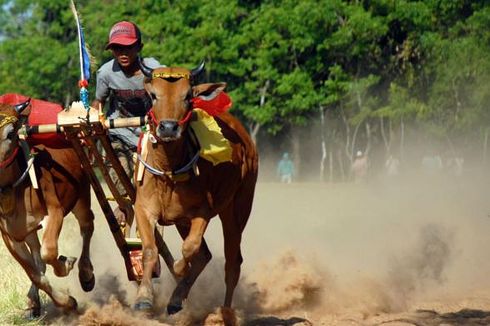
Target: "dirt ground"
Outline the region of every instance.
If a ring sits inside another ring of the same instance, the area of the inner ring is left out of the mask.
[[[235,313],[243,325],[490,325],[490,209],[488,178],[477,176],[447,179],[433,176],[411,176],[400,180],[380,179],[361,184],[345,183],[334,184],[306,183],[283,184],[258,182],[252,215],[243,237],[243,272],[234,300]],[[75,270],[68,278],[56,280],[56,284],[68,290],[79,301],[81,316],[64,316],[49,306],[47,320],[50,324],[115,325],[198,325],[222,303],[224,297],[223,246],[219,219],[213,219],[205,236],[214,258],[195,285],[183,311],[173,316],[164,314],[166,304],[175,283],[165,269],[160,278],[155,280],[156,304],[155,315],[149,318],[134,313],[130,308],[134,302],[136,286],[127,281],[122,260],[99,208],[96,203],[97,226],[92,245],[92,254],[97,280],[94,292],[87,294],[80,291]],[[62,254],[78,256],[79,239],[73,218],[68,218],[62,234]],[[181,242],[173,228],[166,228],[165,238],[175,257],[180,257]]]

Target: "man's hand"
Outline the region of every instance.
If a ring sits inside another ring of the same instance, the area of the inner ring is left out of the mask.
[[[99,120],[99,121],[102,125],[104,129],[108,129],[106,127],[105,121],[106,123],[106,118],[103,112],[103,108],[105,104],[105,101],[96,99],[91,103],[91,107],[92,107],[98,112]]]

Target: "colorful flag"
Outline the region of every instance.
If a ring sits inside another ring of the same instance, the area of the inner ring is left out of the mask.
[[[80,65],[80,79],[79,83],[81,100],[87,110],[89,109],[88,96],[88,92],[86,88],[88,86],[88,82],[90,78],[90,55],[86,45],[84,36],[83,32],[83,28],[81,24],[79,15],[74,4],[73,0],[71,0],[70,6],[75,18],[77,26],[78,38],[79,51]]]

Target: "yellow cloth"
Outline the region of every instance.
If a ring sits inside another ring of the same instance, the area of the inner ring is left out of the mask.
[[[194,109],[197,115],[197,119],[195,121],[191,121],[190,124],[196,135],[201,147],[200,156],[216,165],[223,162],[229,162],[232,158],[232,148],[229,141],[224,137],[219,126],[212,116],[211,116],[206,112],[200,109]]]

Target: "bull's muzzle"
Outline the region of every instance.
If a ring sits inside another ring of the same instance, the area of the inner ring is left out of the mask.
[[[161,120],[158,126],[157,132],[157,136],[161,139],[165,141],[170,141],[176,139],[180,137],[180,127],[177,120]]]

